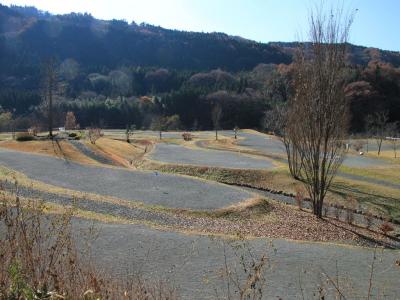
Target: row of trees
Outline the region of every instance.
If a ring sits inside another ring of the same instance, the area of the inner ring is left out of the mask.
[[[242,128],[254,128],[260,126],[263,112],[277,105],[287,105],[288,99],[294,96],[293,81],[295,77],[295,63],[288,65],[259,65],[251,71],[233,74],[220,70],[197,73],[154,68],[123,67],[116,70],[86,74],[74,60],[67,60],[55,65],[59,92],[54,94],[54,121],[56,126],[60,126],[66,112],[73,110],[83,127],[101,123],[108,127],[124,128],[128,123],[134,123],[140,128],[148,128],[154,116],[169,116],[178,115],[183,129],[191,129],[195,123],[201,129],[209,129],[213,127],[211,114],[213,103],[219,102],[224,112],[220,126],[224,128],[232,128],[236,125]],[[376,62],[369,64],[367,68],[363,68],[346,65],[343,71],[346,83],[345,94],[350,104],[351,120],[350,130],[355,133],[370,131],[367,115],[377,111],[388,111],[388,122],[400,121],[400,70],[385,64]],[[41,90],[11,87],[0,89],[0,110],[12,113],[14,119],[18,119],[18,127],[23,128],[30,119],[44,124],[47,113],[47,106],[41,101],[43,97],[43,80],[40,81]],[[153,99],[143,102],[143,98]]]

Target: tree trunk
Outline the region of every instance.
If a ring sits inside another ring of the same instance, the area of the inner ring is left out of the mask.
[[[381,138],[378,143],[378,157],[380,155],[382,143],[383,140]]]
[[[52,89],[52,84],[49,88],[49,96],[48,94],[49,100],[49,104],[48,119],[49,125],[48,123],[49,129],[49,137],[52,138],[53,138],[53,99],[52,99],[53,97],[51,89]]]

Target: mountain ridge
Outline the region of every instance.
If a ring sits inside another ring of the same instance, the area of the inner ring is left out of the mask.
[[[3,58],[0,63],[10,71],[10,62],[17,61],[24,67],[39,63],[49,56],[58,57],[61,61],[70,58],[77,60],[82,65],[113,68],[124,65],[153,66],[200,71],[207,71],[219,68],[235,72],[252,69],[259,64],[291,64],[293,51],[299,42],[277,42],[261,43],[241,37],[218,32],[208,33],[174,30],[152,25],[131,23],[121,20],[105,20],[97,19],[89,14],[72,13],[61,15],[55,15],[41,11],[33,7],[5,6],[0,4],[0,50]],[[370,61],[378,59],[384,62],[392,64],[396,67],[400,66],[400,52],[383,50],[362,46],[350,45],[349,49],[351,60],[354,64],[367,65]]]

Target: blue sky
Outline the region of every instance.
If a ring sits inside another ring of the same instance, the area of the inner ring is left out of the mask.
[[[262,42],[277,41],[290,41],[297,40],[299,36],[303,36],[307,28],[307,14],[309,10],[319,0],[0,0],[2,4],[30,5],[53,13],[90,12],[94,17],[104,19],[122,19],[139,23],[144,22],[172,29],[209,32],[217,31],[240,36]],[[324,0],[328,6],[342,4],[348,9],[358,9],[351,33],[350,42],[355,44],[391,50],[400,51],[400,0]]]

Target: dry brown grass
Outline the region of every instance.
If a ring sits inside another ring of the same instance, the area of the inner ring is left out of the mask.
[[[85,233],[74,234],[72,225],[74,212],[74,208],[65,208],[63,213],[52,215],[46,214],[44,202],[38,201],[22,201],[17,197],[1,192],[0,199],[0,299],[7,299],[146,299],[176,299],[175,291],[162,284],[151,284],[139,276],[120,278],[114,278],[101,271],[88,259],[90,255],[86,249],[77,249],[73,236],[78,236],[84,240]],[[88,239],[92,238],[87,234]]]
[[[117,140],[106,138],[102,138],[97,141],[97,145],[101,150],[110,155],[114,155],[125,160],[125,161],[129,161],[144,154],[145,149],[146,145],[134,143],[134,139],[130,144],[125,141]]]
[[[13,150],[39,154],[47,155],[59,158],[71,160],[82,163],[89,164],[98,164],[97,162],[91,159],[83,154],[77,149],[67,141],[59,141],[42,140],[38,141],[28,141],[24,142],[8,141],[4,141],[0,142],[0,147],[7,148]]]
[[[151,151],[153,143],[147,140],[131,140],[131,143],[127,143],[126,141],[117,140],[103,137],[98,140],[95,145],[88,143],[86,145],[94,151],[99,152],[114,161],[116,165],[127,167],[132,167],[135,161],[141,160],[146,153]]]
[[[257,188],[266,188],[274,190],[279,190],[287,192],[294,193],[302,183],[293,179],[286,171],[281,169],[271,170],[252,170],[226,169],[215,167],[206,167],[198,166],[180,165],[164,164],[152,161],[148,161],[143,163],[142,167],[145,169],[155,169],[163,172],[186,175],[203,178],[204,179],[216,181],[223,183],[241,185],[248,185]]]

